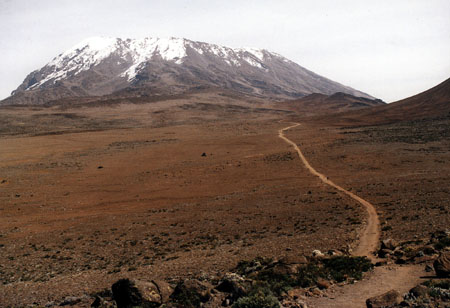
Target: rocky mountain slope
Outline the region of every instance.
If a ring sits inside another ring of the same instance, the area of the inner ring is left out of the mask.
[[[357,97],[349,94],[338,92],[331,95],[316,93],[308,95],[299,99],[276,103],[278,108],[285,108],[294,111],[304,116],[342,112],[346,112],[352,110],[360,109],[377,106],[386,105],[384,101],[377,99],[371,99],[364,97]]]
[[[336,125],[373,125],[394,123],[404,121],[431,119],[444,119],[450,117],[450,78],[430,89],[418,94],[405,99],[382,106],[378,106],[374,108],[370,108],[359,110],[355,110],[340,114],[339,116],[335,115],[331,119],[324,118],[325,121],[332,122]]]
[[[2,104],[39,104],[66,97],[99,96],[116,93],[143,93],[151,95],[181,93],[192,88],[205,87],[217,87],[271,99],[292,99],[315,93],[320,93],[328,95],[338,92],[371,98],[366,94],[318,75],[304,68],[280,55],[263,49],[243,48],[232,48],[184,39],[174,38],[165,39],[153,38],[136,39],[102,38],[97,37],[88,39],[59,55],[42,68],[29,74],[22,84]]]

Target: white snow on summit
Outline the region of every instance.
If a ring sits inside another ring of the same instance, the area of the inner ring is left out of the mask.
[[[209,54],[222,58],[229,66],[240,66],[244,61],[250,65],[262,70],[267,71],[263,64],[263,62],[267,54],[281,58],[283,61],[285,58],[277,54],[254,48],[231,48],[217,45],[191,41],[186,39],[174,38],[153,38],[131,39],[123,40],[119,38],[95,37],[84,40],[70,49],[56,57],[43,68],[43,79],[27,88],[27,90],[35,88],[49,81],[55,82],[70,76],[74,76],[99,64],[105,59],[112,55],[118,56],[122,60],[114,62],[118,65],[126,63],[127,65],[123,72],[118,75],[132,81],[145,63],[154,57],[160,57],[166,61],[172,61],[177,64],[182,64],[187,54],[188,47],[202,55]]]

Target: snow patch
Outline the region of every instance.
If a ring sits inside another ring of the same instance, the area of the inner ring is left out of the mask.
[[[134,79],[139,71],[147,61],[151,60],[154,56],[159,56],[166,61],[172,61],[177,64],[182,64],[187,55],[186,48],[189,47],[193,49],[201,55],[210,54],[216,57],[222,58],[227,65],[234,66],[241,66],[244,62],[256,68],[268,71],[263,61],[273,56],[281,58],[284,62],[291,62],[278,54],[268,52],[265,50],[253,48],[232,48],[211,44],[190,41],[185,39],[175,38],[154,38],[130,39],[123,40],[119,38],[97,37],[92,37],[81,42],[65,52],[56,57],[45,66],[42,70],[44,77],[41,81],[30,86],[27,90],[35,88],[50,81],[54,83],[69,76],[74,76],[99,64],[105,59],[113,54],[120,57],[115,63],[118,65],[128,63],[128,67],[118,76],[127,78],[129,82]]]

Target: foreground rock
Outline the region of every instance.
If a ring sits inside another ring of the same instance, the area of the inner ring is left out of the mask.
[[[117,308],[129,308],[137,306],[148,307],[157,307],[163,304],[163,295],[162,295],[159,287],[153,282],[146,282],[137,280],[121,279],[112,285],[113,298],[117,304]]]
[[[448,251],[443,253],[434,261],[433,266],[437,277],[446,278],[450,277],[450,252]]]
[[[175,288],[174,292],[170,296],[171,300],[179,305],[186,308],[193,307],[200,307],[202,303],[206,303],[211,297],[211,292],[210,294],[211,287],[209,284],[196,280],[190,279],[183,281],[179,282]]]
[[[368,308],[377,308],[392,307],[392,306],[400,304],[403,300],[403,298],[399,292],[395,290],[391,290],[383,294],[367,299],[366,303],[367,307]]]

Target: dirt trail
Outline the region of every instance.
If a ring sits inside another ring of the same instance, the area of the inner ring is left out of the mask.
[[[366,256],[372,260],[376,260],[372,253],[375,251],[378,245],[380,233],[379,228],[379,220],[375,208],[372,204],[340,186],[331,181],[324,175],[315,170],[309,163],[298,146],[291,140],[284,136],[284,131],[291,129],[300,125],[298,122],[296,124],[279,130],[279,137],[294,147],[306,168],[314,175],[319,177],[322,182],[344,193],[364,206],[368,213],[368,218],[367,225],[360,236],[358,246],[353,251],[353,255],[362,256]]]
[[[308,307],[319,308],[325,308],[329,307],[340,308],[361,308],[366,307],[366,299],[375,296],[379,295],[394,289],[398,291],[402,294],[407,292],[424,280],[419,277],[426,275],[422,265],[409,265],[407,266],[376,267],[372,273],[365,279],[354,284],[349,284],[342,287],[332,287],[327,293],[327,297],[313,298],[307,299]]]
[[[393,265],[391,266],[377,267],[363,280],[355,284],[346,285],[342,287],[334,286],[329,289],[324,297],[318,298],[311,298],[307,300],[308,306],[317,308],[322,307],[351,308],[366,307],[365,301],[368,298],[382,294],[393,289],[397,290],[401,293],[405,293],[413,287],[423,281],[420,277],[426,275],[421,265],[409,265],[401,266]],[[367,225],[360,236],[359,242],[357,246],[353,251],[353,255],[366,256],[373,261],[377,260],[372,253],[375,251],[379,242],[380,233],[379,228],[379,220],[374,206],[370,203],[349,191],[336,184],[330,180],[324,175],[315,170],[309,163],[298,146],[284,135],[284,132],[301,124],[297,123],[296,124],[279,130],[279,137],[294,147],[306,168],[314,175],[318,176],[322,182],[342,192],[357,201],[365,207],[369,215]]]

